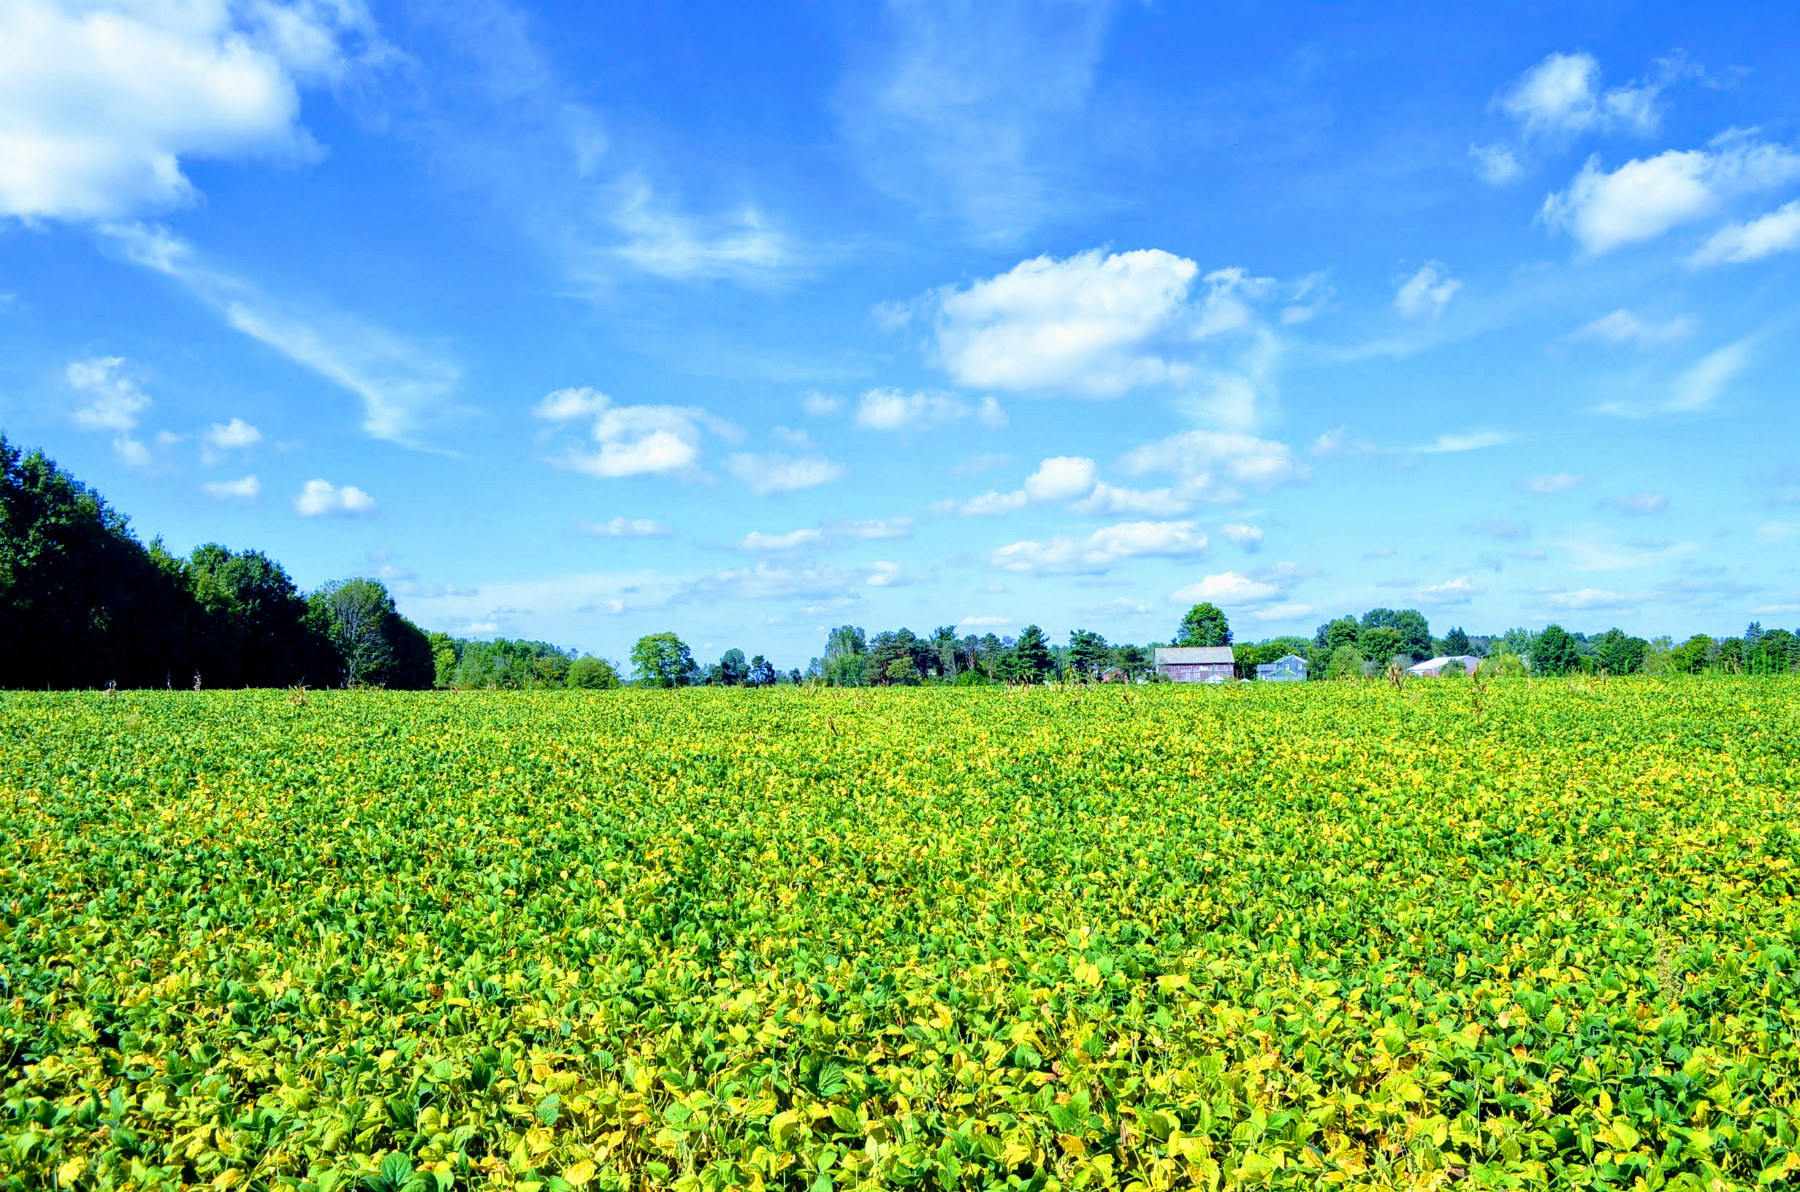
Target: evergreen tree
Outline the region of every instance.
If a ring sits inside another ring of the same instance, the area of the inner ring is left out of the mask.
[[[1042,630],[1036,624],[1027,626],[1021,633],[1011,652],[1015,660],[1016,681],[1036,683],[1053,670],[1053,660]]]
[[[1534,673],[1551,676],[1565,675],[1579,669],[1580,658],[1575,639],[1558,624],[1552,623],[1533,640],[1530,655],[1531,668]]]

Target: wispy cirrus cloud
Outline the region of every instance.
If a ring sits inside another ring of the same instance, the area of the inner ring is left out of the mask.
[[[425,433],[469,413],[455,398],[462,372],[444,351],[425,347],[350,313],[324,306],[303,306],[269,296],[247,281],[202,264],[190,245],[162,228],[135,224],[104,226],[101,236],[129,261],[172,279],[233,328],[361,399],[364,431],[372,437],[412,448],[425,448]]]

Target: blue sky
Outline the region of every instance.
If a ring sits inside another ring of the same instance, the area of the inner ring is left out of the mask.
[[[470,636],[536,636],[621,659],[639,634],[673,627],[705,658],[733,645],[802,666],[832,626],[1097,629],[1113,640],[1164,640],[1189,602],[1214,599],[1247,641],[1380,605],[1423,609],[1437,630],[1545,624],[1678,634],[1800,622],[1800,123],[1800,13],[1785,5],[1294,6],[1123,4],[548,5],[6,0],[0,3],[0,428],[56,457],[176,550],[211,540],[269,551],[305,586],[356,573],[383,576],[418,623]]]

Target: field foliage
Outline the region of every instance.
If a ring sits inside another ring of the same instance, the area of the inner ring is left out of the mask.
[[[1787,678],[1494,683],[1480,702],[1470,682],[1127,690],[405,694],[140,693],[0,696],[0,1189],[174,1187],[433,1192],[480,1185],[523,1189],[961,1187],[1765,1187],[1799,1180],[1800,858],[1800,687]]]

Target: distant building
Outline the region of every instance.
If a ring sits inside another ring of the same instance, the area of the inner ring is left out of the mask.
[[[1481,661],[1478,657],[1469,655],[1455,655],[1434,657],[1408,668],[1408,674],[1419,677],[1441,677],[1448,665],[1454,663],[1460,664],[1464,674],[1473,674]]]
[[[1291,653],[1269,663],[1258,664],[1256,668],[1257,681],[1270,682],[1305,681],[1308,676],[1308,662],[1299,655]]]
[[[1155,651],[1156,670],[1176,682],[1226,682],[1235,679],[1235,659],[1231,646],[1213,647],[1161,647]]]

